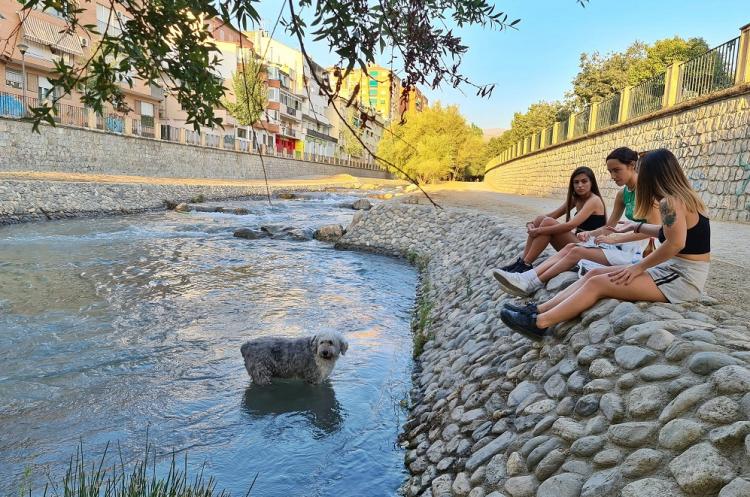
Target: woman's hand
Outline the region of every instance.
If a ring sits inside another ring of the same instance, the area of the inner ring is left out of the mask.
[[[540,235],[541,234],[540,232],[541,228],[532,227],[527,230],[528,235],[533,238]]]
[[[591,236],[591,232],[589,231],[584,231],[580,232],[576,235],[578,239],[582,242],[584,242],[588,241]]]
[[[612,230],[616,233],[625,233],[630,232],[635,230],[639,224],[644,224],[642,223],[638,223],[631,221],[620,221]]]
[[[617,285],[622,285],[626,286],[646,271],[636,264],[634,265],[630,265],[609,273],[609,277],[611,282]]]
[[[599,235],[595,238],[595,242],[597,245],[606,244],[616,244],[620,243],[619,238],[620,238],[619,233],[610,233],[606,235]]]

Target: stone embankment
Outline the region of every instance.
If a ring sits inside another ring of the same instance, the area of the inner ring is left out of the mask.
[[[20,180],[2,180],[0,184],[0,225],[33,221],[136,213],[157,210],[196,198],[208,200],[223,200],[266,195],[266,185],[250,185],[246,186],[197,184],[120,183]],[[302,181],[298,184],[269,184],[268,189],[272,195],[285,196],[285,192],[320,191],[335,188],[375,188],[377,184],[342,183],[338,181],[327,182],[322,180],[313,184],[307,184]]]
[[[414,375],[410,414],[403,435],[410,477],[402,489],[407,496],[534,497],[609,497],[704,496],[737,497],[750,495],[750,313],[706,298],[705,302],[681,305],[601,301],[576,320],[556,327],[546,340],[536,344],[510,331],[498,318],[502,304],[507,298],[487,271],[517,254],[523,243],[521,230],[486,214],[388,202],[357,216],[338,246],[428,260],[422,267],[417,328],[427,338]],[[551,281],[536,297],[544,298],[571,282],[572,272]]]

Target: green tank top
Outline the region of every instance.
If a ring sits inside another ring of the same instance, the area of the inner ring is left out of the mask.
[[[631,191],[626,185],[622,191],[623,195],[623,200],[625,207],[625,214],[626,218],[632,221],[637,222],[646,222],[642,219],[634,219],[635,199],[635,191],[633,190]]]

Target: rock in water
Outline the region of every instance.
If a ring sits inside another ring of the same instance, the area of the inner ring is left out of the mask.
[[[181,202],[183,203],[179,203],[175,208],[175,211],[180,212],[188,212],[192,209],[190,207],[187,203]]]
[[[256,230],[248,228],[241,228],[234,231],[233,236],[236,237],[248,239],[255,239],[264,238],[268,236],[268,234],[261,230]]]
[[[335,242],[339,240],[343,235],[343,227],[337,224],[333,224],[320,227],[314,233],[314,238],[321,241]]]
[[[366,199],[359,199],[352,204],[352,208],[356,210],[369,210],[372,208],[372,204]]]

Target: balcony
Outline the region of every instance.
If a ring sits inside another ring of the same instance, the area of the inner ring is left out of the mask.
[[[283,103],[279,104],[280,110],[280,115],[285,118],[290,119],[296,122],[301,121],[301,112],[297,109]]]
[[[295,129],[283,126],[281,126],[279,132],[281,135],[286,137],[293,138],[297,139],[299,135],[298,133]]]
[[[306,135],[335,143],[337,143],[338,139],[336,138],[321,132],[315,130],[309,129],[307,130],[306,131]]]

